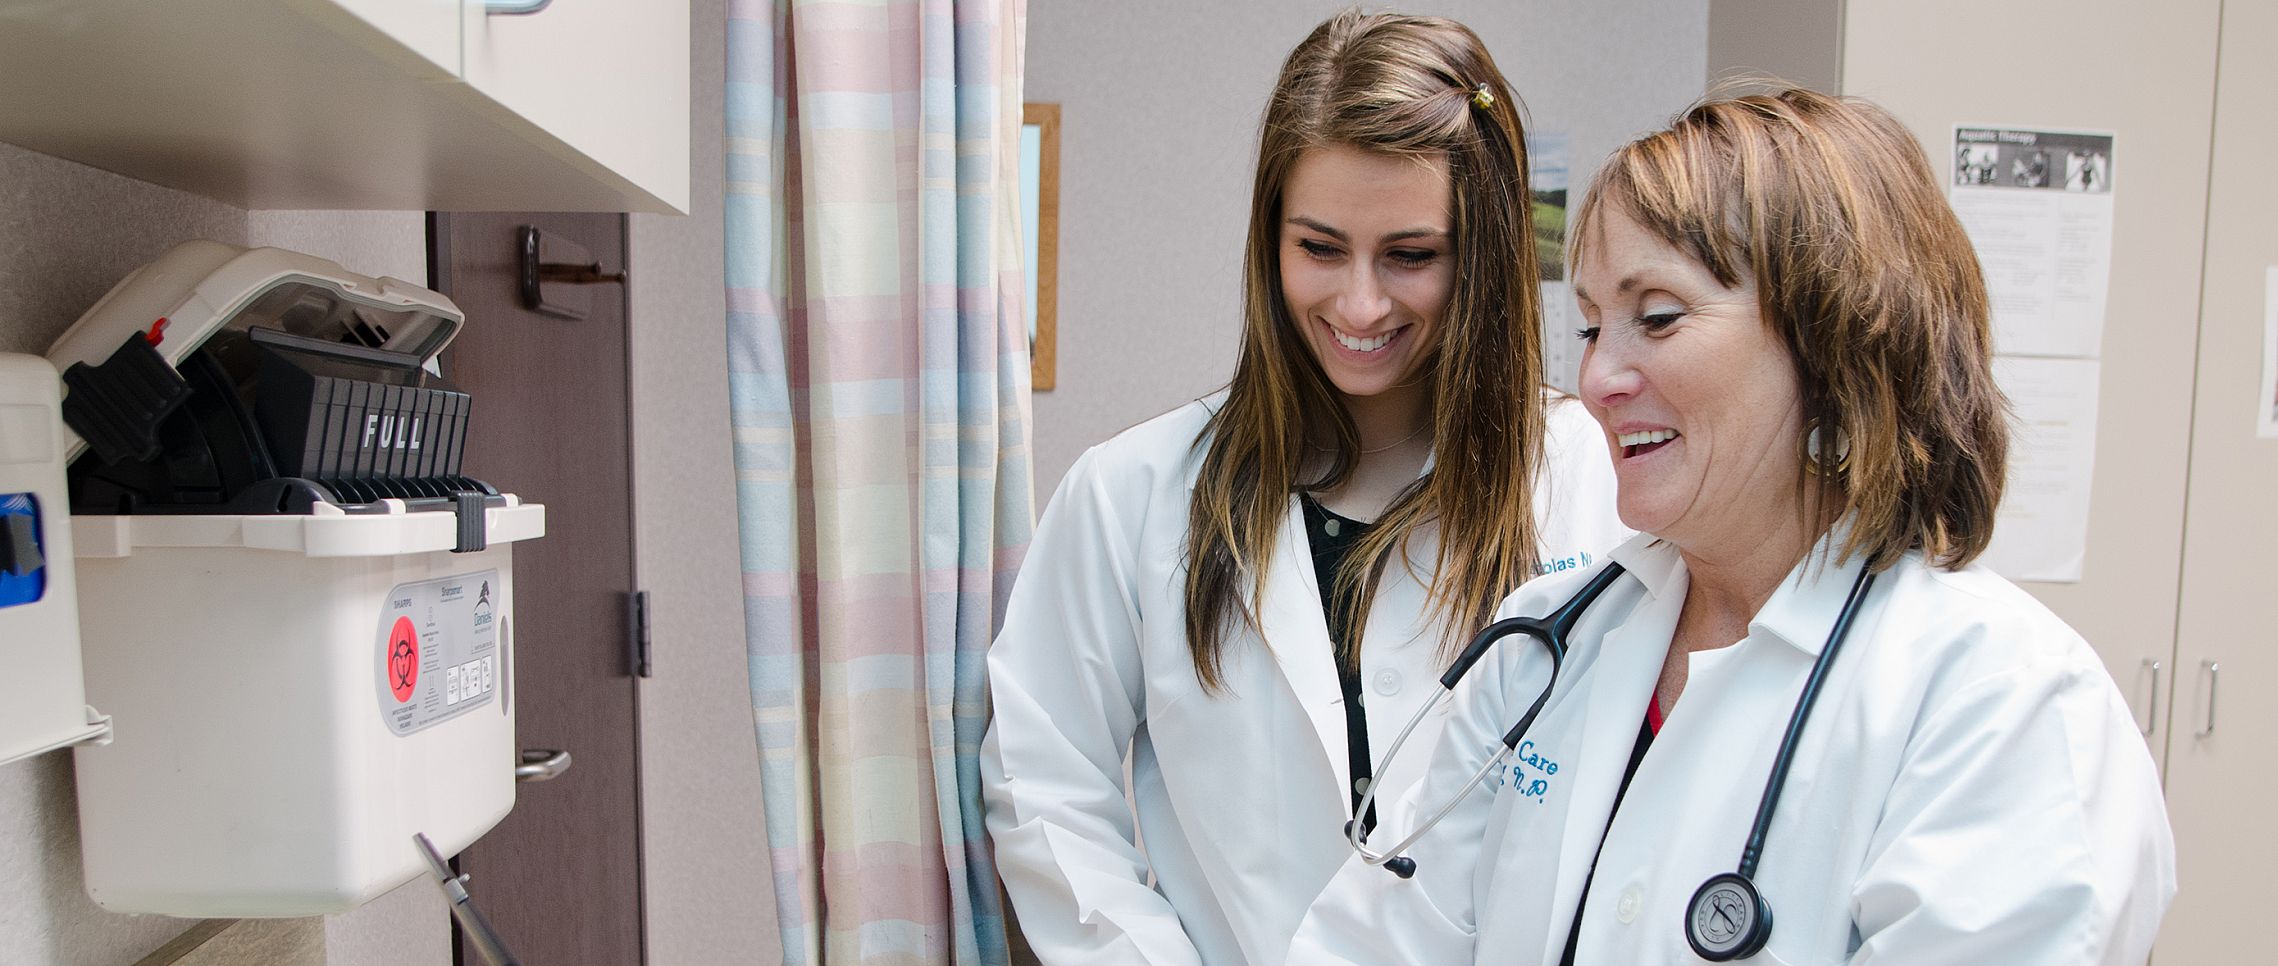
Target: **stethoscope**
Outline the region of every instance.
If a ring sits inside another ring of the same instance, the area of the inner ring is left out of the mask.
[[[1720,962],[1751,957],[1766,945],[1772,930],[1772,912],[1752,882],[1765,846],[1767,833],[1806,721],[1823,682],[1875,577],[1871,561],[1855,581],[1802,690],[1777,753],[1737,870],[1712,877],[1697,888],[1688,905],[1685,926],[1687,942],[1704,959]],[[1567,651],[1566,638],[1583,613],[1625,570],[1611,561],[1590,582],[1550,614],[1540,618],[1515,617],[1497,621],[1475,635],[1439,681],[1443,692],[1416,712],[1389,747],[1373,774],[1385,775],[1404,744],[1425,717],[1451,696],[1453,688],[1495,642],[1513,634],[1524,634],[1540,643],[1552,658],[1551,677],[1520,721],[1503,736],[1501,749],[1419,827],[1388,850],[1371,850],[1358,823],[1346,823],[1347,840],[1363,861],[1408,879],[1416,872],[1415,860],[1403,854],[1451,812],[1513,753],[1550,697]],[[1366,814],[1378,790],[1372,781],[1354,814]]]

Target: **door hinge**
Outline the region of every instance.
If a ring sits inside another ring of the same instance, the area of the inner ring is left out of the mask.
[[[627,627],[627,641],[628,671],[632,676],[646,678],[651,676],[651,639],[650,596],[647,590],[633,592],[628,598]]]

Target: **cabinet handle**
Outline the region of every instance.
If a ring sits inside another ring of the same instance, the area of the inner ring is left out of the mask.
[[[2216,728],[2216,705],[2219,682],[2219,662],[2211,660],[2201,660],[2201,664],[2208,677],[2207,706],[2204,729],[2195,732],[2195,737],[2202,738],[2214,735]]]
[[[549,7],[553,0],[484,0],[485,14],[495,16],[525,16],[538,13]]]
[[[2162,669],[2162,663],[2152,658],[2144,658],[2141,664],[2149,670],[2151,687],[2147,705],[2146,723],[2140,726],[2142,733],[2148,736],[2156,730],[2160,673]]]

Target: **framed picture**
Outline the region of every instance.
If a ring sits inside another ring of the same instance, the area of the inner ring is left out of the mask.
[[[1058,103],[1025,103],[1024,107],[1020,165],[1021,205],[1027,273],[1026,304],[1032,360],[1032,389],[1039,391],[1052,390],[1055,380],[1057,277],[1057,240],[1059,217],[1059,173],[1060,107]]]

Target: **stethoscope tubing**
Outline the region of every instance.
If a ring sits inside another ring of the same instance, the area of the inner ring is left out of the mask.
[[[1367,844],[1359,822],[1355,820],[1347,821],[1346,831],[1349,844],[1367,865],[1390,867],[1404,878],[1413,873],[1412,863],[1404,867],[1387,865],[1403,854],[1462,803],[1475,788],[1501,767],[1511,753],[1507,747],[1498,751],[1472,775],[1455,795],[1407,836],[1383,852],[1374,851]],[[1355,813],[1365,815],[1375,798],[1376,784],[1372,780]],[[1425,712],[1448,698],[1444,693],[1439,699],[1427,704]],[[1404,729],[1403,736],[1415,726],[1413,720],[1408,729]],[[1415,720],[1420,721],[1422,716],[1420,712]]]
[[[1689,905],[1685,929],[1689,945],[1703,957],[1718,962],[1753,956],[1768,941],[1772,913],[1752,883],[1764,850],[1769,828],[1800,740],[1823,685],[1874,581],[1876,568],[1870,558],[1854,582],[1801,691],[1778,748],[1736,873],[1719,874],[1703,884]],[[1442,692],[1413,714],[1377,764],[1374,775],[1383,776],[1423,719],[1453,697],[1453,688],[1497,641],[1514,634],[1525,633],[1543,646],[1553,660],[1549,678],[1523,718],[1503,736],[1502,745],[1443,805],[1399,842],[1381,852],[1368,847],[1359,819],[1346,823],[1348,843],[1366,864],[1382,867],[1405,879],[1415,874],[1416,862],[1403,854],[1441,822],[1512,755],[1557,686],[1567,651],[1566,638],[1583,613],[1624,570],[1619,564],[1608,562],[1603,571],[1550,615],[1540,618],[1513,617],[1495,622],[1474,636],[1440,680]],[[1718,943],[1703,939],[1697,932],[1697,909],[1706,895],[1712,901],[1725,893],[1744,900],[1754,913],[1746,928]],[[1353,814],[1366,815],[1376,799],[1377,781],[1370,781]]]
[[[1817,658],[1787,725],[1764,790],[1737,872],[1741,876],[1752,880],[1757,870],[1768,836],[1768,831],[1803,731],[1827,676],[1856,616],[1860,603],[1875,581],[1875,570],[1870,560],[1855,581],[1829,634],[1822,654]]]
[[[1625,571],[1620,564],[1608,562],[1603,570],[1556,611],[1542,618],[1514,617],[1494,622],[1474,636],[1440,679],[1441,693],[1416,711],[1388,747],[1372,774],[1382,777],[1413,732],[1430,713],[1452,699],[1454,687],[1495,643],[1513,634],[1525,633],[1541,643],[1552,659],[1550,677],[1524,716],[1503,737],[1500,750],[1481,766],[1445,804],[1394,846],[1379,853],[1368,846],[1358,818],[1346,823],[1348,843],[1367,865],[1385,866],[1404,878],[1413,873],[1413,861],[1405,860],[1399,865],[1391,864],[1461,804],[1489,775],[1497,771],[1514,751],[1554,691],[1566,652],[1565,639],[1582,614]],[[1356,816],[1367,814],[1376,797],[1379,781],[1371,780],[1354,810]]]

